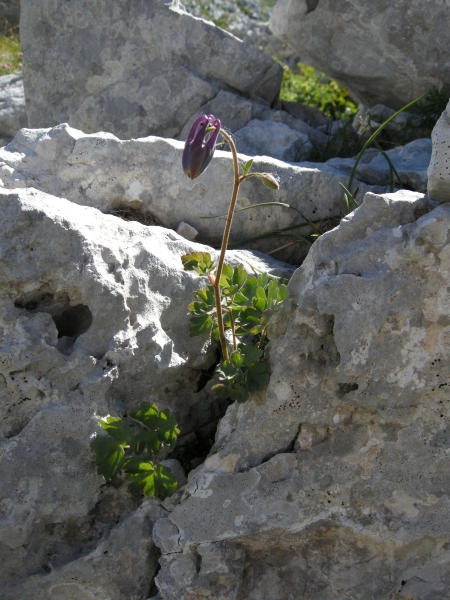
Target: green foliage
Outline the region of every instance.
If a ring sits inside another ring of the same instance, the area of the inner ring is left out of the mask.
[[[303,63],[298,63],[299,71],[292,70],[284,65],[284,72],[280,95],[280,100],[298,102],[318,108],[329,116],[335,119],[349,118],[357,113],[357,106],[350,100],[348,92],[335,81],[331,79],[325,78],[324,73],[318,73],[314,68]]]
[[[183,256],[182,259],[183,265],[185,270],[190,271],[196,271],[200,275],[206,275],[214,270],[214,265],[211,259],[211,255],[209,253],[193,252]]]
[[[249,276],[241,263],[237,268],[225,263],[222,270],[219,285],[224,326],[231,332],[234,343],[234,351],[230,354],[229,359],[221,362],[217,370],[219,382],[213,389],[240,401],[245,399],[247,392],[264,387],[268,382],[269,377],[262,349],[266,339],[267,327],[277,306],[287,298],[286,285],[280,280],[263,273],[256,276]],[[210,333],[213,342],[219,340],[219,332],[214,287],[209,283],[206,287],[195,292],[195,300],[188,307],[191,317],[191,337]],[[240,344],[237,346],[236,337],[250,336],[257,346]],[[187,255],[181,258],[184,265],[192,265],[191,255]]]
[[[410,112],[414,115],[414,119],[420,126],[432,129],[443,112],[446,108],[450,95],[450,86],[444,86],[440,87],[433,86],[425,96],[412,107]]]
[[[19,35],[15,32],[10,34],[0,36],[0,75],[6,75],[14,72],[18,72],[22,70],[22,55],[20,45]]]
[[[255,346],[247,346],[239,344],[238,349],[231,353],[229,359],[220,363],[217,371],[219,383],[211,388],[220,394],[228,396],[240,402],[245,400],[248,392],[260,389],[267,385],[270,378],[267,368],[267,363],[263,361],[263,351]]]
[[[165,447],[174,448],[179,432],[176,421],[168,409],[159,411],[155,404],[142,403],[140,407],[130,413],[130,417],[144,428],[136,433],[132,427],[126,426],[120,417],[107,417],[100,420],[100,425],[108,435],[96,438],[90,446],[95,454],[98,473],[104,477],[106,481],[114,481],[123,470],[126,480],[131,481],[129,488],[132,492],[143,492],[148,496],[156,495],[162,497],[166,497],[172,495],[177,486],[175,479],[169,469],[163,465],[154,464],[154,458]],[[141,455],[145,450],[152,460],[144,460],[130,454]]]

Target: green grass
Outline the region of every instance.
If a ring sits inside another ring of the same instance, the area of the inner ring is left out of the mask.
[[[318,72],[311,66],[306,65],[302,63],[298,63],[299,71],[292,70],[285,66],[280,96],[280,100],[298,102],[311,106],[316,107],[333,119],[341,119],[348,120],[357,112],[357,108],[356,104],[352,102],[347,91],[335,81],[331,79],[325,78],[324,74]]]
[[[4,75],[22,70],[22,53],[21,53],[19,37],[17,34],[1,35],[0,38],[0,75]]]

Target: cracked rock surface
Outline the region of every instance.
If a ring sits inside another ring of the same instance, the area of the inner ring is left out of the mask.
[[[195,290],[202,285],[197,275],[183,271],[180,256],[194,250],[215,250],[190,242],[163,227],[145,227],[34,189],[2,190],[0,222],[0,547],[2,599],[69,600],[139,600],[148,598],[159,555],[150,534],[155,520],[168,512],[157,503],[130,495],[124,485],[117,490],[97,474],[90,442],[99,429],[97,418],[105,415],[124,416],[142,402],[155,402],[160,409],[169,408],[184,432],[224,414],[224,406],[210,391],[210,383],[200,386],[201,377],[216,363],[216,349],[204,337],[190,338],[187,308]],[[288,275],[292,267],[253,252],[231,252],[229,262],[283,276]]]
[[[289,600],[296,597],[323,600],[350,598],[362,600],[447,599],[450,588],[450,475],[448,459],[450,444],[450,305],[448,284],[450,272],[450,206],[433,202],[421,193],[403,191],[384,195],[367,194],[361,207],[344,219],[339,227],[319,238],[288,286],[296,307],[286,319],[270,349],[272,373],[267,391],[253,395],[245,404],[232,404],[220,423],[213,448],[205,463],[191,474],[183,497],[172,513],[156,523],[153,538],[163,552],[156,581],[162,600]]]
[[[118,0],[111,4],[108,0],[80,0],[58,3],[48,0],[22,0],[20,29],[23,55],[24,85],[30,126],[35,128],[52,126],[66,121],[85,132],[108,131],[123,139],[153,135],[175,138],[187,120],[198,108],[216,95],[220,89],[227,89],[270,106],[278,97],[283,69],[268,56],[245,44],[236,37],[211,23],[187,14],[174,2],[169,5],[159,0]]]
[[[225,218],[207,219],[203,218],[227,213],[233,181],[232,157],[230,153],[217,150],[210,165],[201,178],[192,181],[185,176],[180,165],[184,142],[153,137],[123,141],[108,133],[87,134],[63,124],[49,129],[22,129],[8,146],[0,150],[0,184],[8,189],[32,187],[80,205],[95,207],[104,212],[120,207],[128,207],[151,212],[166,227],[176,229],[182,221],[198,230],[197,241],[214,246],[220,246]],[[238,207],[271,202],[284,202],[299,210],[306,219],[315,221],[344,213],[343,191],[339,183],[347,180],[347,174],[325,171],[325,167],[299,167],[267,157],[255,157],[253,167],[254,172],[270,172],[279,179],[280,191],[269,190],[255,178],[248,179],[239,190]],[[235,213],[230,241],[244,240],[260,234],[306,222],[299,213],[289,208],[271,205]],[[275,258],[298,264],[305,258],[309,244],[297,242],[274,254]],[[266,252],[273,251],[286,244],[286,238],[268,238],[253,242],[245,247]],[[358,182],[358,197],[362,197],[366,191],[381,189]],[[305,233],[305,229],[299,228],[294,233]],[[242,163],[249,158],[241,154]]]

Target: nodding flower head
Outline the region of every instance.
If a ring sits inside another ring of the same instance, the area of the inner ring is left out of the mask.
[[[184,148],[182,159],[182,164],[184,172],[189,178],[194,179],[204,172],[211,161],[214,154],[215,145],[221,126],[220,120],[211,115],[202,115],[195,121],[190,130]],[[207,131],[212,128],[214,130]]]

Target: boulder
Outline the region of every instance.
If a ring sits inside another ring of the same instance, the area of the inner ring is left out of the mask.
[[[279,0],[271,15],[270,26],[275,35],[287,43],[302,56],[303,61],[314,66],[339,82],[359,101],[370,107],[380,103],[395,109],[399,109],[434,86],[441,86],[450,82],[450,52],[447,33],[450,16],[450,5],[440,0],[433,2],[416,2],[412,5],[409,0],[369,3],[363,0]]]
[[[390,186],[391,182],[398,188],[405,187],[415,191],[426,192],[428,179],[427,170],[430,164],[432,149],[431,139],[425,138],[415,140],[405,145],[394,148],[385,152],[398,174],[400,183],[395,174],[391,173],[391,168],[385,156],[377,148],[372,148],[366,151],[356,170],[356,177],[360,180],[373,185]],[[349,176],[353,169],[355,162],[355,158],[333,158],[324,163],[323,168],[336,172],[340,172]],[[311,166],[318,163],[306,163],[302,166]]]
[[[366,599],[447,598],[450,587],[449,548],[450,473],[448,467],[450,405],[448,391],[450,376],[450,327],[448,294],[450,205],[434,203],[421,193],[403,191],[384,195],[367,194],[361,207],[344,219],[340,226],[319,238],[288,286],[295,309],[270,345],[271,377],[267,390],[253,394],[245,404],[232,404],[219,426],[214,447],[204,464],[191,476],[180,504],[163,520],[156,523],[153,537],[163,553],[157,580],[161,600],[214,599],[288,600],[296,597],[323,600],[348,597]]]
[[[75,0],[61,4],[48,0],[36,3],[32,0],[22,0],[21,33],[25,93],[30,126],[35,128],[52,126],[66,121],[85,132],[108,131],[123,139],[146,136],[150,134],[171,137],[177,136],[190,116],[221,89],[229,89],[270,106],[277,99],[283,69],[269,57],[246,45],[232,35],[210,23],[187,14],[175,3],[167,5],[159,0],[145,0],[134,2],[119,0],[112,4],[106,0]]]
[[[258,119],[254,119],[243,128],[235,132],[235,139],[240,151],[249,156],[260,155],[271,156],[281,161],[290,162],[299,162],[308,156],[312,148],[310,141],[307,135],[298,132],[281,122],[269,121],[262,121]]]
[[[179,139],[185,141],[192,125],[199,116],[205,114],[211,114],[220,119],[226,130],[234,134],[239,130],[244,129],[238,139],[240,152],[247,154],[266,155],[280,160],[295,161],[297,156],[302,156],[306,160],[312,148],[312,144],[318,147],[325,147],[329,137],[303,120],[284,110],[270,109],[263,105],[241,97],[233,93],[225,91],[220,91],[217,96],[208,102],[193,114],[182,129]],[[273,136],[273,144],[269,141]],[[222,149],[228,150],[228,145]],[[307,115],[303,110],[302,115]],[[301,152],[296,151],[301,147]],[[282,126],[278,127],[279,122]],[[298,103],[289,103],[295,105]]]
[[[217,150],[211,164],[203,175],[193,182],[185,176],[181,168],[182,142],[153,137],[127,141],[122,141],[107,133],[87,135],[66,125],[37,130],[22,129],[8,146],[0,150],[0,182],[5,188],[32,187],[81,205],[94,207],[106,213],[123,206],[150,212],[166,227],[176,229],[181,221],[186,222],[198,231],[197,241],[218,247],[221,243],[225,218],[204,218],[224,214],[228,209],[233,179],[232,157],[229,152]],[[280,179],[280,191],[269,190],[253,177],[241,186],[238,204],[241,208],[260,203],[279,202],[291,205],[294,209],[269,205],[261,208],[237,212],[233,221],[231,240],[236,242],[288,227],[297,226],[306,221],[297,211],[307,219],[327,221],[329,217],[339,216],[344,210],[343,192],[339,182],[347,182],[346,174],[324,172],[321,165],[305,168],[292,165],[266,157],[257,157],[252,170],[271,173]],[[309,246],[299,238],[273,237],[253,241],[247,247],[265,252],[273,252],[287,243],[295,242],[273,255],[279,259],[299,264],[306,255]],[[378,189],[358,182],[361,199],[366,191]],[[293,233],[306,233],[311,229],[298,227]],[[248,160],[249,156],[239,155],[242,162]]]
[[[432,154],[428,172],[428,195],[434,200],[442,202],[450,202],[450,100],[447,107],[436,124],[432,134]]]
[[[98,418],[109,414],[123,416],[142,402],[155,402],[160,409],[169,408],[185,433],[222,416],[228,401],[217,399],[205,374],[217,362],[217,348],[205,337],[190,338],[187,307],[202,282],[197,275],[183,270],[180,256],[193,250],[208,251],[217,259],[215,250],[188,241],[170,230],[133,223],[34,189],[2,190],[0,221],[0,455],[0,547],[2,599],[9,600],[32,597],[38,600],[90,600],[99,597],[121,600],[145,599],[155,573],[158,554],[150,537],[153,522],[169,509],[128,493],[125,484],[116,489],[97,474],[90,442],[99,431]],[[253,252],[229,252],[228,261],[235,265],[242,262],[249,272],[267,271],[276,276],[289,276],[293,267]],[[175,475],[183,483],[180,472]]]
[[[25,107],[25,102],[22,73],[15,73],[6,75],[0,77],[0,138],[7,139],[4,141],[9,142],[21,128],[27,127],[28,123]]]

